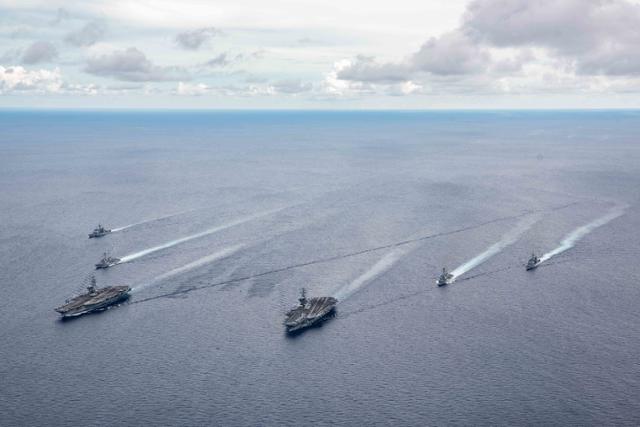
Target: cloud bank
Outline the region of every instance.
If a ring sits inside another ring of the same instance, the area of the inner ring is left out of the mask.
[[[429,81],[437,86],[454,81],[473,84],[482,81],[499,89],[501,81],[525,76],[527,69],[557,76],[592,77],[602,76],[634,78],[640,76],[640,5],[624,0],[474,0],[468,5],[458,28],[427,40],[417,51],[398,61],[389,62],[379,61],[372,57],[357,56],[345,63],[338,63],[334,69],[335,78],[353,83],[390,84],[415,80]]]
[[[29,46],[24,52],[22,56],[22,62],[25,64],[34,64],[53,61],[58,55],[58,51],[56,47],[51,43],[47,41],[36,41]]]
[[[21,66],[7,67],[0,66],[0,94],[12,92],[26,91],[47,92],[55,92],[60,90],[63,85],[59,69],[49,70],[42,69],[30,71]]]
[[[324,108],[334,105],[373,108],[402,105],[408,108],[432,108],[434,99],[457,102],[463,108],[490,105],[483,100],[512,99],[529,109],[532,99],[562,108],[552,98],[558,96],[581,105],[583,99],[594,99],[592,106],[598,107],[598,99],[614,103],[624,98],[624,107],[640,106],[632,95],[640,93],[640,0],[448,0],[444,2],[416,2],[412,0],[372,4],[364,0],[349,2],[327,0],[322,4],[240,2],[222,0],[215,5],[197,0],[163,0],[160,5],[141,0],[123,2],[66,0],[53,6],[46,0],[32,0],[20,3],[1,0],[0,57],[3,93],[20,94],[123,94],[135,103],[155,106],[158,99],[171,106],[172,100],[195,96],[192,102],[204,104],[204,100],[237,107],[258,105],[243,98],[257,97],[262,104],[283,108],[307,102],[309,106]]]
[[[174,81],[188,79],[188,74],[182,67],[169,67],[157,66],[150,61],[143,52],[134,47],[130,47],[124,50],[118,50],[105,54],[93,56],[89,58],[85,68],[86,72],[97,76],[110,77],[125,81],[141,82],[154,81]]]

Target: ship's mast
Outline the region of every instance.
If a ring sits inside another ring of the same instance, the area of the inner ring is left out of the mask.
[[[300,306],[305,308],[307,300],[306,297],[306,292],[305,288],[302,288],[301,291],[301,297],[299,298]]]
[[[92,295],[95,291],[96,287],[96,281],[95,276],[92,275],[90,284],[87,288],[88,292]]]

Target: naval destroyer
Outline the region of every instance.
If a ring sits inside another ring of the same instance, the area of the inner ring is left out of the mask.
[[[534,252],[532,254],[526,265],[526,271],[531,270],[537,268],[541,262],[541,259],[536,256]]]
[[[335,309],[337,303],[337,299],[332,297],[316,297],[307,299],[306,294],[303,288],[302,293],[299,299],[299,305],[286,313],[284,324],[288,333],[293,333],[317,324],[328,317]]]
[[[91,277],[91,283],[87,288],[87,293],[79,295],[69,300],[63,305],[55,309],[56,312],[60,313],[63,319],[80,316],[84,314],[105,310],[109,307],[124,301],[129,298],[130,286],[112,286],[101,288],[96,288],[96,282],[95,277]]]
[[[442,274],[441,274],[436,282],[436,283],[439,287],[447,285],[451,283],[452,283],[453,276],[451,273],[447,272],[446,268],[442,268]]]
[[[103,226],[99,224],[88,236],[90,237],[88,238],[98,238],[106,235],[112,232],[112,231],[113,230],[104,228]]]
[[[103,255],[103,257],[95,266],[96,269],[104,269],[108,268],[117,264],[122,260],[119,258],[108,256],[109,255],[105,252]]]

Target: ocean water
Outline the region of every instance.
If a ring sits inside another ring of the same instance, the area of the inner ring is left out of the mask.
[[[640,111],[550,112],[47,112],[1,111],[0,124],[0,425],[228,425],[640,425],[640,210]],[[134,288],[129,303],[63,323],[53,309],[81,291],[92,273],[100,286],[126,284]],[[340,301],[334,318],[293,338],[285,335],[281,321],[304,287],[311,296],[335,295]],[[91,269],[105,250],[126,261],[102,272]],[[443,266],[456,272],[455,283],[439,289],[434,283]],[[86,238],[97,222],[118,230],[102,239]],[[523,267],[532,251],[547,257],[538,269],[526,273]]]

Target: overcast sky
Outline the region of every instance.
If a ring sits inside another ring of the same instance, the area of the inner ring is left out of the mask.
[[[501,108],[640,108],[640,0],[325,0],[319,1],[269,0],[0,0],[0,107],[263,108],[366,109]]]

